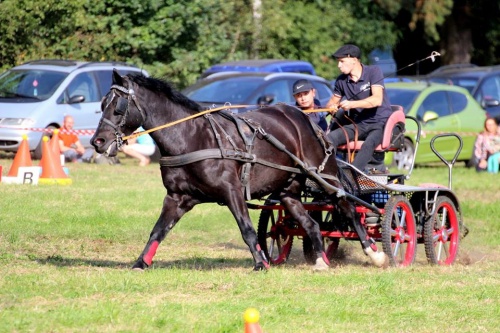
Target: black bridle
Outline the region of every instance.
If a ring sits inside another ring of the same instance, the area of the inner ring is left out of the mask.
[[[115,97],[114,95],[118,95],[118,98],[114,113],[121,116],[120,124],[116,125],[107,118],[102,117],[100,122],[108,125],[114,129],[117,145],[119,149],[123,144],[123,139],[124,134],[121,129],[126,123],[127,117],[129,114],[130,109],[129,107],[131,99],[139,111],[141,115],[142,119],[141,124],[145,121],[146,117],[145,113],[138,103],[137,98],[133,89],[128,89],[124,87],[115,84],[111,86],[110,91],[113,94],[110,100],[106,105],[103,110],[105,110],[111,103]],[[116,94],[114,90],[117,90],[127,95],[127,99]]]

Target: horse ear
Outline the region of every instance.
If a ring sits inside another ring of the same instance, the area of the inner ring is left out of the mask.
[[[123,86],[123,79],[122,77],[116,69],[113,69],[113,73],[112,78],[113,84],[117,84],[118,85]]]

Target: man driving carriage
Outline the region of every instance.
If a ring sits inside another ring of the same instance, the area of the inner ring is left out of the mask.
[[[342,73],[337,77],[334,89],[334,93],[325,107],[333,109],[332,114],[334,114],[341,108],[349,118],[353,120],[353,123],[348,123],[339,128],[334,129],[327,135],[335,148],[355,139],[364,140],[363,144],[353,161],[353,166],[364,172],[372,157],[376,147],[382,142],[384,126],[392,112],[390,101],[385,91],[382,72],[378,66],[367,66],[360,62],[361,51],[356,45],[346,44],[333,53],[332,57],[338,61],[338,67]],[[335,121],[330,123],[334,125]]]

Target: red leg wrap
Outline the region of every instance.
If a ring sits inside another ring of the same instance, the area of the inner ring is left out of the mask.
[[[330,265],[330,263],[325,252],[323,250],[322,255],[323,259],[327,265]]]
[[[263,264],[266,269],[269,269],[270,267],[269,263],[268,262],[269,259],[264,257],[266,256],[265,255],[260,246],[260,244],[257,244],[256,247],[256,249],[258,252],[263,258]]]
[[[153,241],[150,246],[147,253],[144,255],[143,260],[149,267],[152,263],[152,260],[155,254],[159,244],[158,241]]]

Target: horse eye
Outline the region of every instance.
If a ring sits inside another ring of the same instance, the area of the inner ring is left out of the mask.
[[[123,115],[126,113],[128,106],[128,99],[121,97],[119,97],[115,108],[115,114],[119,115]]]

